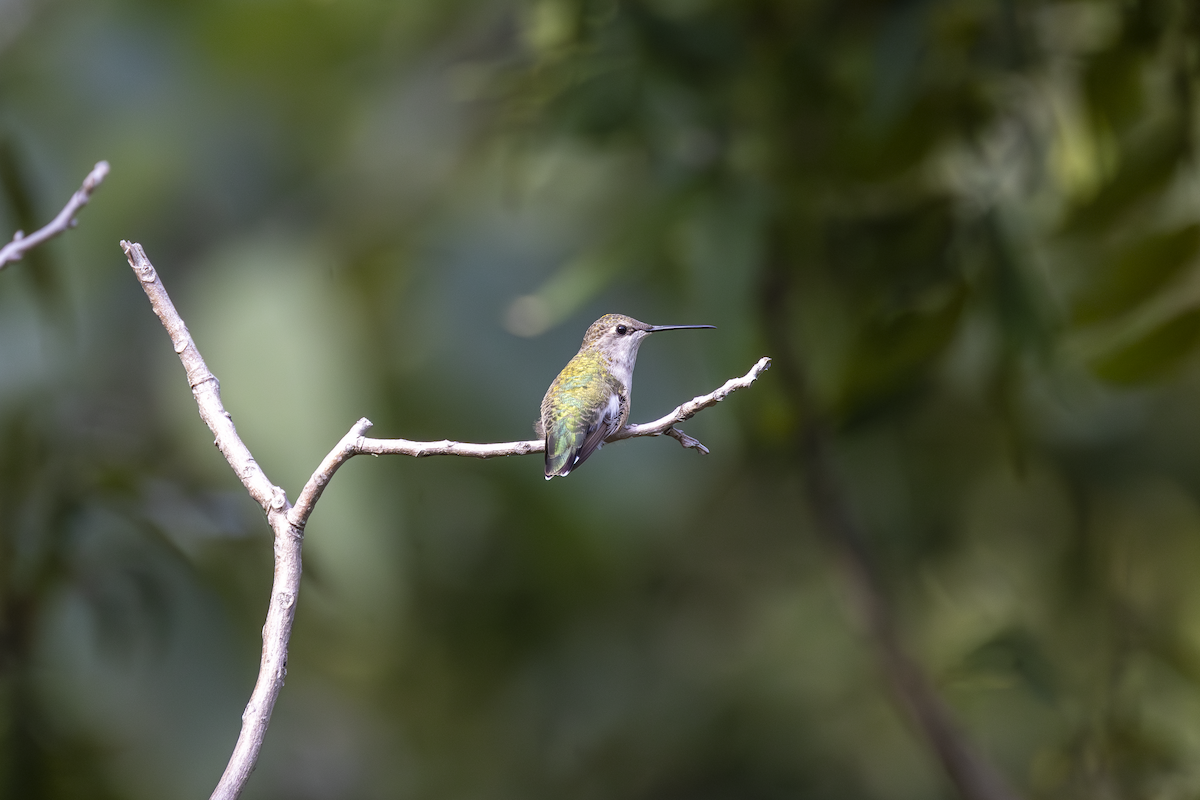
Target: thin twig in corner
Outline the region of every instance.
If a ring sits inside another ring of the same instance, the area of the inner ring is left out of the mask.
[[[314,472],[292,507],[284,491],[271,483],[240,438],[220,399],[219,383],[205,363],[141,245],[122,240],[121,245],[154,310],[167,331],[185,369],[200,415],[213,433],[216,444],[249,493],[264,510],[275,537],[275,568],[270,605],[263,629],[263,647],[258,679],[242,718],[242,727],[234,751],[210,800],[235,800],[240,794],[256,764],[274,706],[286,675],[287,652],[301,577],[301,547],[304,528],[320,496],[339,467],[358,454],[450,455],[484,458],[544,452],[544,442],[538,440],[489,444],[477,444],[448,441],[416,442],[400,439],[371,439],[364,437],[373,424],[364,418],[355,423]],[[703,445],[672,427],[700,411],[717,403],[736,390],[750,385],[771,363],[764,357],[744,377],[732,379],[715,391],[687,402],[656,422],[626,427],[608,441],[641,436],[671,435],[687,447],[707,452]]]
[[[89,202],[91,194],[109,172],[109,165],[105,160],[97,163],[85,179],[80,189],[76,191],[66,205],[50,223],[30,235],[26,235],[21,231],[16,232],[12,240],[0,250],[0,269],[4,268],[7,264],[21,259],[29,250],[75,226],[75,214]]]

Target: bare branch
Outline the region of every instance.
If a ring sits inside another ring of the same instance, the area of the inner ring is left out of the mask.
[[[358,454],[396,454],[413,456],[448,455],[487,458],[543,452],[546,444],[540,440],[479,444],[448,441],[418,442],[401,439],[371,439],[364,436],[373,424],[365,418],[358,420],[319,465],[302,490],[294,506],[290,505],[284,491],[270,482],[236,432],[230,416],[221,403],[218,381],[205,363],[140,243],[120,242],[154,310],[164,326],[185,369],[199,413],[215,437],[215,443],[250,494],[265,511],[275,537],[275,569],[271,600],[263,632],[263,648],[258,679],[243,716],[241,733],[225,771],[210,799],[233,800],[239,796],[256,763],[274,706],[286,674],[287,652],[301,577],[301,547],[304,529],[317,501],[340,466]],[[670,435],[686,446],[708,453],[702,444],[672,427],[738,390],[752,384],[771,362],[763,357],[744,377],[732,379],[710,394],[694,398],[655,422],[629,426],[610,437],[609,442],[640,436]]]
[[[303,530],[317,501],[339,467],[352,457],[362,452],[359,448],[365,434],[373,425],[367,418],[361,418],[347,433],[333,450],[328,454],[303,488],[296,503],[289,512],[292,524]]]
[[[706,455],[710,453],[709,449],[696,439],[671,426],[662,433],[676,439],[683,447],[697,450],[700,453]]]
[[[50,223],[37,231],[27,236],[21,231],[16,232],[12,240],[0,250],[0,269],[4,268],[8,263],[19,260],[31,249],[75,226],[75,214],[89,202],[91,194],[104,179],[109,171],[109,164],[105,160],[97,163],[85,179],[80,189],[76,191],[66,205]]]
[[[233,800],[239,796],[256,763],[272,712],[286,674],[287,651],[301,578],[301,549],[303,528],[292,524],[287,513],[290,507],[284,491],[271,483],[238,436],[229,414],[221,403],[218,381],[207,367],[161,281],[140,244],[122,241],[121,245],[153,308],[168,333],[184,367],[201,416],[215,437],[215,443],[250,494],[263,508],[274,533],[275,570],[270,603],[263,631],[263,646],[258,679],[242,718],[242,728],[227,768],[212,795],[213,800]]]
[[[166,290],[140,244],[122,241],[121,245],[153,308],[170,337],[176,353],[184,366],[200,415],[215,436],[215,443],[252,497],[267,513],[287,502],[281,489],[272,485],[236,432],[229,414],[224,408],[220,398],[219,382],[209,369],[198,351],[184,322],[176,310]]]
[[[706,395],[697,397],[681,405],[667,415],[652,422],[627,426],[609,438],[609,442],[634,437],[667,435],[677,439],[685,448],[695,449],[703,454],[708,454],[708,449],[697,440],[672,427],[689,419],[700,411],[715,405],[737,390],[748,387],[764,372],[770,367],[771,361],[770,357],[763,357],[743,377],[730,379],[718,389]]]
[[[430,442],[420,442],[403,439],[375,439],[363,438],[356,446],[355,453],[379,455],[394,454],[417,457],[438,456],[461,456],[485,459],[543,452],[545,448],[544,440],[531,440],[500,443],[475,444],[446,440]],[[744,376],[731,379],[715,391],[695,398],[679,406],[668,414],[655,421],[627,426],[605,440],[611,442],[637,437],[667,435],[680,441],[683,446],[708,454],[708,449],[698,441],[672,427],[689,419],[697,413],[718,403],[735,391],[749,386],[770,366],[771,358],[763,357]]]
[[[403,439],[372,439],[364,438],[358,445],[356,453],[378,455],[406,455],[414,457],[441,456],[458,456],[485,459],[543,452],[545,448],[544,440],[530,440],[499,443],[470,443],[445,440],[429,442],[422,442]]]
[[[501,443],[467,443],[447,440],[424,442],[401,439],[376,439],[364,437],[373,424],[364,418],[358,421],[327,456],[305,485],[296,503],[288,512],[293,526],[303,529],[316,502],[338,468],[355,455],[405,455],[414,457],[441,456],[458,456],[485,459],[545,452],[544,440],[530,440]],[[673,427],[704,409],[716,404],[736,390],[751,385],[770,365],[770,358],[763,357],[746,375],[728,381],[714,392],[694,398],[657,421],[626,427],[609,438],[609,442],[636,437],[668,435],[678,440],[684,446],[706,454],[710,452],[702,443]]]

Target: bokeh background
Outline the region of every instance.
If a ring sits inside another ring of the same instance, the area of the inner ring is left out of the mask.
[[[1196,166],[1200,4],[1174,0],[0,0],[0,237],[49,221],[100,158],[113,168],[74,230],[0,273],[0,795],[13,798],[187,798],[207,796],[225,766],[254,677],[271,575],[270,533],[199,421],[181,368],[117,245],[124,237],[144,244],[215,374],[241,434],[272,480],[294,495],[323,455],[361,415],[384,437],[502,441],[527,438],[542,394],[594,318],[613,310],[658,324],[717,324],[718,329],[652,337],[641,350],[632,418],[648,421],[773,355],[772,372],[683,426],[713,450],[706,458],[661,438],[613,444],[567,479],[544,482],[539,459],[355,459],[339,473],[311,519],[288,679],[246,798],[746,800],[951,798],[956,789],[892,694],[835,539],[817,525],[804,480],[818,469],[834,477],[900,641],[978,750],[1024,798],[1191,798],[1200,794],[1200,181]],[[805,433],[820,428],[829,447],[805,450]]]

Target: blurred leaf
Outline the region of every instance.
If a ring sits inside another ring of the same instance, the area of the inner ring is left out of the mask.
[[[1159,780],[1164,773],[1174,771],[1181,763],[1178,746],[1160,731],[1154,729],[1136,714],[1127,712],[1123,714],[1115,714],[1108,722],[1101,760],[1107,770],[1111,772],[1123,787],[1125,796],[1148,796],[1147,789]]]
[[[1159,325],[1139,338],[1092,362],[1092,369],[1101,379],[1120,384],[1138,384],[1151,382],[1160,379],[1179,366],[1200,344],[1200,309],[1191,309]]]
[[[1162,190],[1183,164],[1191,151],[1188,119],[1178,114],[1172,114],[1144,135],[1122,145],[1118,171],[1094,196],[1068,211],[1062,225],[1062,232],[1070,234],[1095,234],[1116,223],[1120,217],[1146,198]]]
[[[965,286],[960,285],[940,299],[933,307],[905,312],[887,320],[872,319],[860,330],[848,356],[842,377],[837,405],[842,413],[855,414],[910,387],[925,374],[925,370],[953,339],[964,307],[967,294]]]
[[[1049,703],[1057,698],[1059,691],[1058,680],[1053,666],[1037,639],[1027,630],[1022,628],[1011,628],[998,634],[982,644],[964,658],[961,668],[964,673],[1012,676],[1029,688],[1032,693],[1042,701]]]
[[[1200,224],[1192,224],[1172,231],[1151,234],[1129,245],[1110,256],[1086,285],[1074,308],[1073,321],[1078,324],[1088,324],[1103,321],[1131,310],[1166,284],[1191,262],[1200,248]]]
[[[1041,295],[1036,289],[1013,249],[1013,243],[995,213],[988,213],[974,232],[982,239],[980,250],[987,269],[985,287],[993,307],[997,324],[1011,356],[1029,350],[1042,351],[1050,341],[1052,326],[1044,307]]]
[[[836,271],[834,276],[852,292],[851,302],[869,305],[879,303],[871,309],[886,315],[902,312],[922,303],[923,296],[952,288],[958,280],[960,265],[953,257],[954,211],[950,198],[942,196],[913,198],[910,206],[885,213],[864,214],[848,218],[836,218],[825,225],[828,256]]]
[[[1084,71],[1083,86],[1089,110],[1096,121],[1100,121],[1112,128],[1122,127],[1136,118],[1143,108],[1142,79],[1143,60],[1139,54],[1123,48],[1116,48],[1102,53],[1089,61]]]

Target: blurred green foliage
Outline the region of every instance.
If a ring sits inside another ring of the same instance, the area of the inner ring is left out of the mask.
[[[927,798],[953,795],[935,760],[892,705],[805,505],[794,433],[816,415],[837,425],[837,469],[869,543],[906,644],[980,748],[1027,798],[1194,798],[1200,788],[1200,482],[1197,113],[1200,7],[1190,0],[409,0],[8,1],[0,3],[0,233],[48,221],[99,158],[114,168],[73,231],[0,274],[0,795],[13,798],[202,797],[219,778],[253,680],[270,578],[270,533],[198,421],[181,369],[116,245],[121,237],[143,242],[217,377],[240,432],[272,479],[292,493],[358,416],[373,419],[377,436],[494,441],[528,438],[540,397],[593,318],[614,310],[656,323],[716,323],[714,335],[653,339],[642,351],[633,419],[649,420],[772,354],[778,369],[685,426],[714,451],[704,460],[661,439],[614,444],[566,480],[543,482],[538,461],[356,459],[340,472],[312,518],[288,680],[247,798]],[[784,389],[780,369],[803,375],[813,395],[806,408]]]

